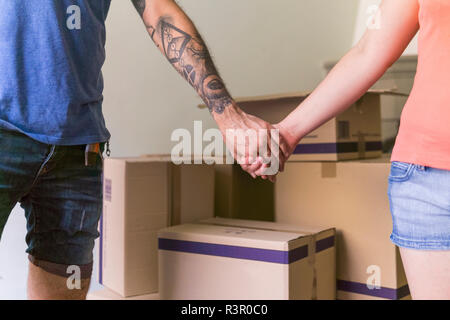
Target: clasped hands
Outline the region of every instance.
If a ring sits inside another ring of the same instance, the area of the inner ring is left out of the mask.
[[[277,124],[271,124],[257,117],[247,114],[236,107],[234,111],[227,116],[225,123],[219,124],[223,137],[228,149],[241,167],[254,178],[260,177],[275,182],[277,174],[284,171],[285,163],[294,150],[298,142],[283,125],[283,121]]]

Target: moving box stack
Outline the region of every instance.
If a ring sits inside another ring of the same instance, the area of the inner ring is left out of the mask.
[[[90,299],[128,298],[135,299],[153,297],[158,290],[157,230],[173,225],[214,217],[214,166],[204,164],[200,165],[183,165],[177,166],[171,163],[170,156],[144,156],[137,158],[107,158],[104,163],[104,198],[103,215],[100,226],[99,282],[107,289],[89,294]]]
[[[100,280],[107,289],[91,294],[93,299],[298,299],[408,299],[409,293],[398,250],[389,240],[391,225],[387,187],[390,164],[387,156],[382,156],[380,102],[381,94],[398,95],[390,90],[370,91],[349,109],[303,139],[274,186],[262,180],[255,181],[240,171],[238,165],[190,165],[174,166],[167,157],[150,156],[131,159],[106,159],[105,164],[104,214],[101,226]],[[306,98],[308,94],[291,94],[238,100],[239,104],[245,111],[276,124]]]
[[[278,223],[216,218],[193,224],[185,224],[164,229],[159,232],[159,293],[161,299],[180,300],[192,299],[201,300],[262,300],[271,299],[276,300],[299,299],[335,299],[335,228],[303,228],[290,224],[283,225]]]
[[[274,198],[274,184],[267,180],[258,179],[254,179],[249,176],[247,172],[243,171],[238,164],[229,165],[223,164],[216,164],[215,187],[215,215],[219,217],[253,220],[270,221],[274,220],[275,199]]]
[[[392,227],[387,191],[390,166],[389,158],[384,157],[379,159],[329,163],[320,162],[286,163],[285,173],[279,175],[275,188],[276,220],[285,223],[294,223],[304,225],[334,225],[337,230],[337,299],[406,299],[410,298],[405,275],[398,250],[390,241],[389,237]]]
[[[291,223],[303,226],[332,226],[337,228],[337,299],[406,299],[410,298],[405,276],[398,249],[390,242],[389,237],[392,228],[387,191],[390,163],[387,154],[382,157],[380,109],[380,96],[385,95],[406,96],[389,90],[370,91],[346,111],[305,137],[296,149],[285,169],[284,173],[280,174],[275,185],[275,221],[283,223]],[[308,94],[292,94],[288,95],[241,99],[239,104],[246,111],[272,123],[277,123],[302,102]],[[340,162],[339,160],[353,160]]]
[[[405,95],[390,89],[384,90],[370,90],[352,106],[335,118],[329,121],[308,135],[304,137],[291,156],[289,161],[330,161],[377,158],[382,155],[381,112],[381,96],[388,95],[404,97]],[[245,112],[259,117],[270,123],[279,123],[303,101],[308,97],[309,92],[297,93],[236,99],[237,103]],[[199,108],[207,108],[203,104]]]

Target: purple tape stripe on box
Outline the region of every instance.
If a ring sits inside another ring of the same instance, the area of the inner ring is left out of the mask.
[[[369,289],[366,284],[355,282],[350,281],[338,280],[337,283],[337,289],[341,291],[345,291],[355,293],[376,297],[394,300],[400,299],[406,297],[409,293],[409,289],[407,285],[396,289],[382,287],[378,289]]]
[[[306,258],[308,255],[308,245],[305,245],[289,251],[289,264],[300,260]]]
[[[306,144],[299,144],[295,149],[293,153],[296,154],[316,154],[339,153],[345,153],[358,152],[358,142],[342,142],[340,143],[328,143]],[[382,141],[371,141],[365,143],[365,151],[373,151],[382,150]]]
[[[184,252],[208,255],[226,257],[276,263],[285,264],[289,264],[302,259],[308,256],[308,249],[307,245],[294,249],[288,252],[279,250],[274,250],[254,248],[235,246],[207,243],[159,238],[159,249],[164,250]],[[318,241],[316,247],[316,252],[321,251],[334,246],[334,237],[335,236]],[[317,250],[318,246],[320,250]]]
[[[316,241],[316,252],[319,252],[334,246],[335,242],[335,237],[333,236],[326,238]]]
[[[397,299],[401,299],[411,294],[410,293],[409,286],[407,285],[405,285],[397,289]]]
[[[159,249],[164,250],[192,253],[216,256],[235,258],[268,262],[284,264],[289,264],[289,259],[288,252],[277,250],[262,249],[236,246],[224,245],[189,241],[160,238],[159,241]]]
[[[366,151],[376,151],[381,150],[383,149],[383,145],[381,141],[369,141],[371,142],[366,142]]]
[[[293,263],[294,262],[302,259],[308,256],[308,246],[304,246],[291,250],[289,253],[289,263]],[[317,241],[316,244],[316,253],[327,249],[334,246],[334,242],[335,236],[330,236],[332,237],[325,238]]]
[[[318,154],[333,153],[337,153],[337,144],[335,143],[322,143],[318,144],[301,144],[296,147],[293,153],[296,154]]]

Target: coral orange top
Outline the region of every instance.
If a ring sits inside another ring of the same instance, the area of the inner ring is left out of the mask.
[[[420,6],[419,18],[420,24],[418,62],[418,67],[412,92],[402,114],[400,128],[391,160],[410,163],[442,169],[450,170],[450,0],[419,0]]]

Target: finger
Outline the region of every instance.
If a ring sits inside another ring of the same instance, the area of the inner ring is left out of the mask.
[[[267,147],[269,151],[267,157],[264,162],[267,164],[273,165],[277,165],[277,171],[279,171],[283,169],[284,160],[285,158],[283,153],[280,148],[279,142],[276,135],[272,136],[271,136],[270,141],[268,141],[268,143]]]
[[[284,172],[285,164],[285,163],[287,160],[287,159],[284,154],[281,154],[279,158],[279,170],[280,172]]]
[[[266,169],[267,171],[268,165],[264,163],[258,170],[254,171],[254,173],[258,176],[264,176],[268,177],[267,176],[265,173]]]
[[[258,132],[258,156],[262,157],[264,160],[264,162],[268,162],[271,156],[271,151],[270,146],[271,142],[270,131],[268,130],[264,130],[266,131],[262,131]]]
[[[283,140],[280,144],[280,150],[283,155],[283,156],[288,157],[290,153],[290,149],[288,144]]]
[[[282,172],[284,169],[284,164],[286,160],[286,159],[283,153],[278,150],[276,154],[275,152],[271,158],[271,161],[269,166],[274,170],[276,165],[276,173],[278,172]]]
[[[257,175],[248,169],[249,168],[241,165],[241,168],[251,176],[252,176],[253,179],[256,179],[257,177]]]
[[[255,170],[251,170],[251,166],[247,164],[242,164],[240,165],[242,169],[242,170],[246,172],[254,178],[254,179],[258,177],[256,175],[253,171]]]
[[[254,162],[254,163],[248,166],[248,172],[250,172],[254,173],[260,169],[263,164],[262,162]]]
[[[282,142],[280,146],[280,149],[282,153],[282,159],[281,163],[282,163],[281,169],[280,171],[284,172],[285,163],[288,159],[290,155],[290,149],[286,142]]]

